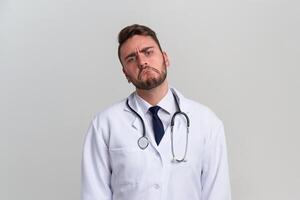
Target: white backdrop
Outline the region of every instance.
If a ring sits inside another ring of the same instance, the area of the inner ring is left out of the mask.
[[[182,1],[178,0],[152,1],[125,0],[121,1],[85,0],[0,0],[0,171],[0,200],[69,200],[80,199],[80,164],[83,139],[91,118],[96,112],[128,95],[134,88],[127,83],[117,58],[117,34],[124,26],[139,23],[150,26],[156,31],[164,49],[168,52],[171,62],[169,77],[171,84],[179,89],[183,94],[212,108],[224,122],[226,129],[233,199],[240,200],[300,200],[300,194],[300,149],[299,144],[300,82],[299,78],[300,52],[300,1],[284,0],[220,0],[206,1],[198,0]]]

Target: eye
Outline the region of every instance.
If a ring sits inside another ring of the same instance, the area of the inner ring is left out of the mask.
[[[150,56],[153,52],[153,50],[152,50],[148,49],[150,50],[145,51],[145,55],[148,56]]]
[[[136,60],[135,56],[130,56],[132,57],[127,58],[126,62],[127,60],[127,63],[131,63],[136,61]]]

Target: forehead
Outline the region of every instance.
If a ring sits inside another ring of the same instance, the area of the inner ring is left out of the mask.
[[[136,50],[140,50],[146,47],[147,47],[151,46],[159,48],[156,42],[149,36],[136,35],[126,40],[121,47],[120,51],[121,55],[122,56],[126,55],[124,54],[135,52]]]

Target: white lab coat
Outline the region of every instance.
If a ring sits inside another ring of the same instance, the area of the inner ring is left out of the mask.
[[[82,200],[231,200],[226,147],[224,131],[222,122],[207,107],[183,97],[179,92],[175,90],[178,97],[181,110],[189,116],[190,122],[189,142],[187,154],[187,162],[177,163],[171,163],[172,156],[171,149],[170,127],[168,127],[160,144],[157,147],[150,127],[146,122],[146,134],[150,140],[150,144],[145,150],[141,150],[137,145],[137,141],[142,135],[142,125],[138,117],[130,111],[126,105],[125,100],[110,107],[97,115],[93,120],[86,136],[83,152],[82,169]],[[174,144],[176,156],[181,158],[184,153],[186,132],[186,123],[184,118],[179,117],[176,121],[174,128]],[[133,109],[138,110],[132,94],[128,98]]]

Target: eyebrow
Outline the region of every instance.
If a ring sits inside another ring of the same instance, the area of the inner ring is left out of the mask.
[[[154,48],[154,46],[148,46],[150,47],[146,47],[139,51],[143,53],[152,48]],[[136,55],[136,54],[137,53],[133,52],[131,53],[125,57],[125,61],[126,60],[130,57],[132,57]]]

